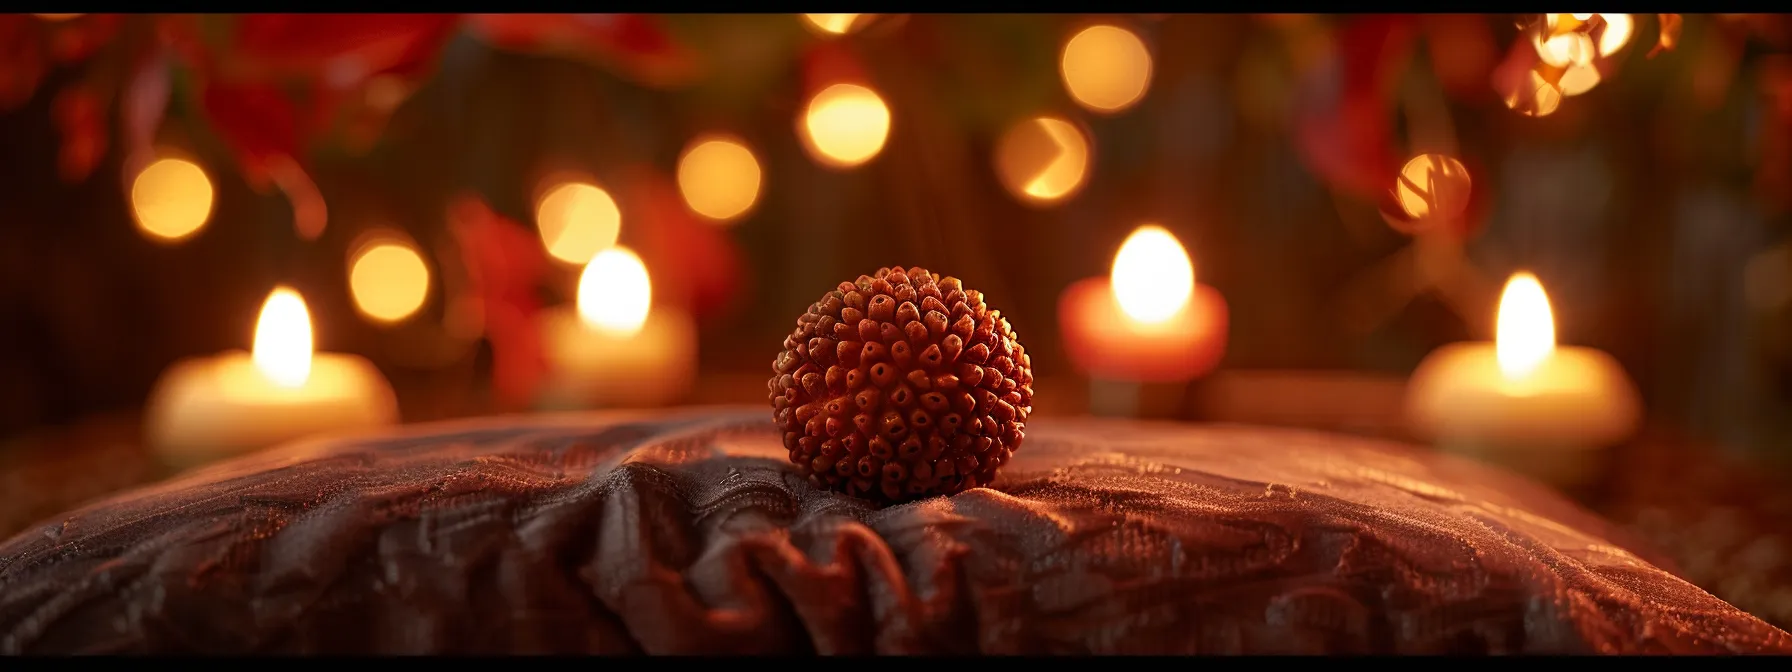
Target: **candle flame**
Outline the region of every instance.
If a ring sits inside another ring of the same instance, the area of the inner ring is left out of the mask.
[[[311,373],[313,354],[313,335],[306,304],[298,292],[286,287],[276,287],[264,304],[257,322],[251,354],[254,366],[271,381],[283,387],[296,388],[304,385]]]
[[[1187,252],[1175,236],[1161,226],[1147,225],[1138,228],[1126,239],[1115,257],[1110,276],[1111,290],[1123,313],[1135,320],[1145,323],[1159,323],[1168,320],[1186,307],[1194,288],[1194,270]]]
[[[1529,375],[1556,350],[1555,330],[1551,308],[1543,288],[1537,278],[1529,273],[1517,273],[1510,278],[1504,289],[1498,309],[1496,329],[1496,358],[1503,373],[1509,378],[1518,379]]]
[[[650,311],[652,300],[651,282],[646,268],[640,258],[632,251],[617,245],[598,253],[587,265],[581,275],[577,295],[577,313],[586,324],[617,336],[630,336],[640,331]]]

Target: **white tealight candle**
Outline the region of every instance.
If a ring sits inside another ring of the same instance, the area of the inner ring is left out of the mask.
[[[626,248],[612,247],[594,256],[580,276],[575,306],[546,314],[543,325],[546,355],[551,368],[541,392],[540,405],[554,410],[596,407],[651,407],[673,403],[689,392],[695,375],[697,343],[695,325],[688,314],[673,307],[653,305],[650,275],[638,256]]]
[[[262,307],[250,352],[232,351],[214,357],[179,360],[165,372],[154,389],[146,414],[147,443],[167,462],[183,467],[315,434],[392,424],[397,418],[396,398],[389,384],[368,360],[350,354],[314,353],[310,319],[303,299],[292,289],[276,288]]]
[[[1564,487],[1582,486],[1598,475],[1607,448],[1632,436],[1641,417],[1638,393],[1620,365],[1605,352],[1589,348],[1556,345],[1553,317],[1544,289],[1533,275],[1522,273],[1513,276],[1505,287],[1498,312],[1495,343],[1453,343],[1430,354],[1416,370],[1408,388],[1408,419],[1414,432],[1446,449],[1467,453],[1526,473]]]

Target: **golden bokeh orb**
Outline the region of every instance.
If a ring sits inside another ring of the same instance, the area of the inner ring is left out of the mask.
[[[418,250],[406,241],[395,236],[372,237],[351,256],[349,281],[353,303],[363,315],[376,322],[389,323],[401,321],[413,315],[423,306],[428,295],[430,279],[429,269]]]
[[[1090,157],[1089,143],[1083,132],[1074,124],[1059,117],[1044,116],[1025,120],[1017,124],[1004,134],[997,143],[995,161],[998,176],[1008,190],[1023,201],[1038,204],[1057,202],[1074,194],[1086,181]]]
[[[176,158],[164,158],[148,165],[133,180],[130,196],[133,214],[140,230],[152,239],[165,242],[179,242],[191,237],[207,223],[214,204],[214,187],[203,169],[193,162]]]
[[[1468,170],[1457,160],[1444,154],[1423,154],[1412,158],[1402,168],[1395,186],[1395,195],[1405,213],[1416,220],[1437,220],[1458,217],[1466,210],[1473,185]]]
[[[621,218],[618,206],[608,192],[592,184],[573,181],[558,184],[546,191],[537,204],[536,215],[538,230],[549,254],[562,262],[583,265],[603,250],[614,245],[620,236]]]
[[[719,222],[732,221],[747,212],[756,202],[760,192],[763,175],[761,166],[751,150],[740,139],[729,137],[712,137],[695,141],[685,150],[678,163],[676,177],[681,194],[689,209],[704,217]]]
[[[1130,30],[1112,25],[1095,25],[1084,29],[1069,39],[1063,48],[1060,61],[1061,76],[1069,93],[1078,103],[1095,112],[1112,114],[1130,108],[1144,96],[1151,80],[1153,67],[1152,58],[1142,39]]]
[[[801,15],[805,24],[813,30],[828,36],[836,36],[848,34],[865,24],[869,15],[856,13],[806,13]]]
[[[800,128],[805,147],[816,161],[833,168],[849,168],[863,164],[878,155],[886,143],[891,126],[891,113],[884,101],[875,91],[857,84],[839,83],[822,90],[811,99],[805,111]]]

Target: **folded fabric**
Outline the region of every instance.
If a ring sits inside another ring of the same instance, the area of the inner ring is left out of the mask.
[[[1649,563],[1601,520],[1539,486],[1507,473],[1399,444],[1292,430],[1087,419],[1040,419],[994,486],[887,508],[812,487],[788,463],[765,408],[708,408],[655,412],[492,418],[290,445],[223,463],[46,520],[0,545],[0,653],[1792,653],[1792,637]]]

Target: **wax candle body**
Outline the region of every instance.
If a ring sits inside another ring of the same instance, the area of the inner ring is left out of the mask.
[[[1461,452],[1509,466],[1560,485],[1577,485],[1596,475],[1606,448],[1632,436],[1640,419],[1640,403],[1637,392],[1619,364],[1603,351],[1582,347],[1558,346],[1527,375],[1513,378],[1501,370],[1494,342],[1453,344],[1436,350],[1421,363],[1409,384],[1407,402],[1408,421],[1416,435],[1436,441],[1440,447]]]
[[[157,383],[147,410],[146,425],[148,443],[164,460],[177,465],[191,465],[308,436],[391,424],[397,421],[396,398],[389,384],[372,364],[359,356],[331,353],[314,353],[308,378],[296,388],[278,385],[257,369],[247,351],[235,351],[214,357],[183,360],[171,366]]]
[[[1185,307],[1160,322],[1144,322],[1127,315],[1116,301],[1108,277],[1088,278],[1069,286],[1059,299],[1060,329],[1072,364],[1092,377],[1133,382],[1184,382],[1205,375],[1217,365],[1225,351],[1229,312],[1223,297],[1212,287],[1196,284]]]
[[[539,401],[544,408],[563,409],[598,407],[651,407],[674,403],[689,392],[695,376],[697,349],[696,329],[689,314],[672,306],[655,306],[636,333],[622,335],[590,325],[571,306],[545,314],[543,328],[550,369]]]

